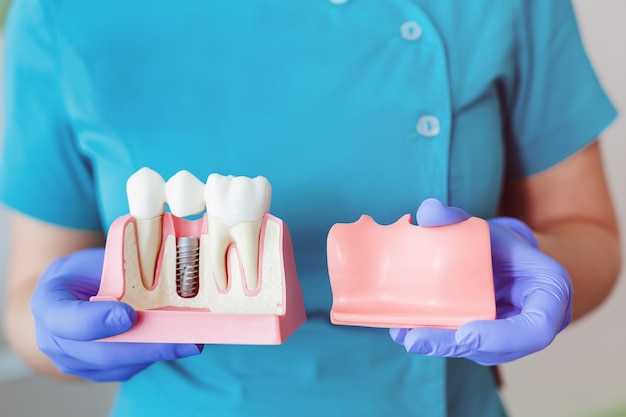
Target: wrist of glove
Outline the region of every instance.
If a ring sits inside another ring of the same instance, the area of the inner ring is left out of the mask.
[[[512,218],[500,217],[489,220],[497,316],[496,320],[472,321],[455,330],[427,328],[407,329],[389,329],[392,339],[405,347],[408,352],[434,356],[467,358],[484,365],[494,365],[514,360],[542,349],[549,345],[557,334],[570,323],[573,291],[569,274],[558,262],[541,252],[534,234],[523,222]],[[419,225],[429,227],[453,224],[469,218],[468,214],[457,208],[445,206],[438,201],[430,199],[424,202],[418,210],[417,221]]]
[[[202,347],[191,344],[155,344],[100,342],[95,340],[123,333],[131,328],[136,320],[136,313],[129,305],[119,302],[90,302],[89,298],[98,292],[104,255],[104,248],[84,250],[59,259],[52,263],[41,276],[31,299],[31,307],[35,322],[37,344],[40,350],[46,354],[62,372],[94,381],[124,381],[156,361],[176,359],[201,353]]]

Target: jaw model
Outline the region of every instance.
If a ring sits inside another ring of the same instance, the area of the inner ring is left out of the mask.
[[[336,324],[376,327],[413,328],[422,327],[457,328],[470,320],[495,319],[495,300],[490,246],[489,227],[486,221],[474,217],[457,224],[438,227],[421,227],[412,225],[410,216],[406,215],[394,224],[387,226],[378,225],[370,216],[363,216],[353,224],[335,224],[329,232],[327,249],[329,274],[333,297],[331,321]]]
[[[195,343],[280,344],[306,320],[289,231],[282,221],[268,213],[271,195],[270,185],[264,177],[236,177],[211,174],[205,185],[187,171],[180,171],[165,183],[158,173],[144,167],[129,178],[127,185],[130,214],[117,218],[108,232],[100,291],[91,301],[123,301],[137,310],[137,324],[128,332],[104,340],[111,341]],[[196,221],[183,218],[203,212],[206,206],[206,213]],[[164,212],[166,202],[171,213]]]

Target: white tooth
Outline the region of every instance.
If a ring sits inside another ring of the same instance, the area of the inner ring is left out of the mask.
[[[168,180],[165,186],[165,198],[172,214],[178,217],[185,217],[200,213],[204,210],[205,203],[203,194],[204,188],[204,184],[192,174],[189,171],[183,170],[178,172]]]
[[[127,194],[130,213],[134,218],[142,220],[149,219],[162,215],[164,211],[165,199],[165,183],[162,177],[156,172],[146,167],[139,170],[129,177],[127,184]]]
[[[237,177],[212,174],[208,177],[205,189],[205,197],[208,216],[219,218],[229,227],[241,222],[258,220],[269,211],[271,196],[271,186],[265,177],[259,176],[252,178],[241,176]]]
[[[271,187],[267,179],[261,176],[255,178],[226,176],[212,174],[208,177],[205,189],[205,196],[208,221],[208,237],[210,262],[214,277],[219,287],[224,290],[228,284],[226,269],[226,253],[231,243],[236,244],[247,287],[249,291],[254,291],[258,285],[258,267],[260,230],[263,217],[269,210],[271,197]]]
[[[126,188],[130,214],[135,218],[140,267],[143,284],[147,288],[151,288],[154,283],[154,274],[156,262],[161,244],[162,234],[162,216],[165,204],[165,183],[162,177],[154,171],[144,167],[129,177]]]

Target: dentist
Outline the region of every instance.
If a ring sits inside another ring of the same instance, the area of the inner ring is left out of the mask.
[[[585,56],[569,0],[534,0],[408,1],[337,0],[217,2],[14,0],[7,27],[5,74],[5,134],[0,171],[0,198],[11,210],[11,260],[5,321],[9,343],[33,368],[51,377],[73,376],[96,381],[122,381],[112,416],[206,415],[225,416],[506,416],[490,366],[510,361],[543,348],[570,322],[597,307],[612,289],[620,264],[618,231],[596,137],[617,116]],[[167,177],[184,168],[200,179],[212,173],[267,177],[273,188],[272,212],[290,227],[309,321],[281,346],[101,344],[92,340],[129,330],[137,316],[124,303],[86,303],[98,289],[105,232],[116,217],[128,212],[124,190],[127,177],[144,165]],[[424,202],[417,216],[421,225],[432,226],[460,221],[468,213],[491,220],[498,321],[470,323],[457,332],[401,328],[388,330],[332,326],[328,320],[331,298],[326,268],[325,237],[333,223],[354,221],[365,212],[381,223],[392,223]]]

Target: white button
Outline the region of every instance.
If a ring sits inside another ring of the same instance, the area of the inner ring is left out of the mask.
[[[440,132],[440,124],[439,119],[431,115],[427,115],[422,117],[418,120],[417,127],[417,132],[422,135],[428,137],[432,137],[437,136]]]
[[[400,27],[402,37],[407,40],[416,40],[421,37],[423,32],[421,26],[417,22],[413,21],[409,21],[401,25],[401,29]]]
[[[347,0],[329,0],[330,3],[337,4],[343,4],[347,2]]]

